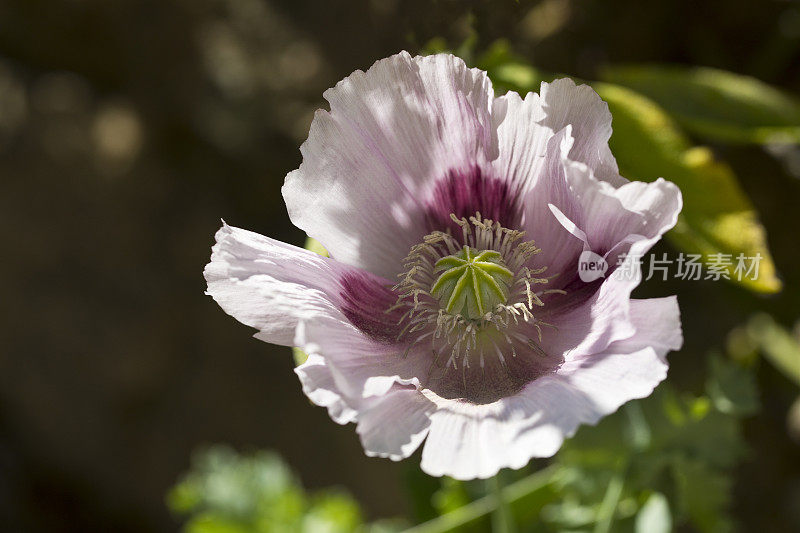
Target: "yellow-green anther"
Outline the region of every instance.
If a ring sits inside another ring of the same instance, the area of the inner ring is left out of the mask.
[[[468,319],[480,319],[488,312],[493,310],[497,304],[506,303],[508,291],[513,279],[513,273],[504,266],[500,252],[492,250],[477,251],[466,245],[459,253],[442,258],[435,265],[435,272],[442,272],[431,288],[431,294],[439,300],[441,306],[450,314],[458,314]]]

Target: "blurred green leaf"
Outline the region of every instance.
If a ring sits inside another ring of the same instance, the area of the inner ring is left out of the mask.
[[[544,74],[522,58],[513,53],[508,41],[501,39],[492,44],[478,59],[476,63],[477,67],[487,72],[495,88],[499,92],[511,90],[517,92],[523,96],[531,91],[538,91],[541,83],[547,79]]]
[[[184,514],[190,512],[202,503],[203,495],[199,487],[194,483],[185,483],[177,485],[169,491],[166,497],[166,502],[169,509],[176,513]]]
[[[420,52],[421,55],[430,55],[440,53],[452,53],[451,49],[448,45],[447,40],[442,37],[434,37],[425,43]]]
[[[754,414],[759,410],[759,402],[754,375],[735,362],[716,355],[710,358],[711,371],[706,386],[709,396],[718,410],[723,413],[746,416]]]
[[[748,333],[755,342],[766,359],[788,378],[800,386],[800,344],[796,338],[767,314],[759,313],[751,318],[747,326]]]
[[[223,446],[214,446],[194,455],[191,471],[167,494],[167,504],[172,512],[188,517],[184,529],[188,533],[273,533],[284,532],[325,533],[380,532],[400,531],[402,524],[388,522],[364,524],[359,504],[344,492],[330,490],[308,495],[279,456],[268,452],[258,452],[252,455],[240,455],[230,448]]]
[[[606,81],[630,88],[658,103],[684,127],[694,134],[714,140],[742,143],[800,143],[800,104],[798,100],[757,79],[711,68],[671,66],[637,65],[608,67],[602,71],[601,78]]]
[[[730,331],[726,339],[725,346],[726,353],[734,360],[745,366],[752,365],[759,356],[758,351],[758,347],[755,341],[748,332],[745,324],[737,327]]]
[[[672,530],[672,519],[668,500],[663,494],[656,492],[649,496],[645,503],[639,511],[636,518],[635,525],[635,529],[636,533],[670,533]]]
[[[727,516],[726,510],[730,505],[732,484],[728,476],[712,469],[700,461],[688,458],[677,458],[673,464],[673,474],[676,482],[679,504],[700,532],[707,533],[723,533],[733,530],[731,519]]]
[[[349,532],[357,529],[362,523],[361,511],[358,505],[350,496],[338,493],[333,493],[322,496],[317,496],[311,507],[305,515],[302,522],[304,531],[324,533]]]
[[[542,512],[542,517],[547,523],[555,525],[559,528],[569,529],[572,530],[578,528],[588,528],[596,523],[598,515],[598,505],[583,505],[575,499],[568,498],[561,501],[556,502],[545,507]]]
[[[470,496],[466,489],[465,483],[445,476],[441,481],[441,488],[432,496],[432,502],[434,507],[440,515],[446,514],[455,510],[469,503],[471,500]]]
[[[682,189],[684,208],[677,225],[666,236],[688,253],[702,254],[704,259],[713,254],[729,254],[730,263],[726,271],[730,279],[758,292],[776,293],[781,287],[766,241],[765,232],[752,205],[738,184],[730,166],[715,160],[709,149],[692,146],[669,116],[654,102],[626,88],[605,83],[595,83],[594,88],[608,104],[613,117],[613,133],[610,144],[623,175],[631,179],[650,181],[662,176],[677,184]],[[758,277],[754,279],[735,270],[739,254],[746,258],[760,256]]]
[[[214,513],[203,513],[193,518],[186,524],[185,529],[186,533],[251,533],[250,529],[240,523]]]
[[[680,395],[672,389],[664,387],[662,391],[653,396],[654,402],[643,402],[643,407],[653,430],[653,439],[652,452],[669,454],[674,451],[679,451],[681,455],[696,458],[718,469],[728,468],[736,464],[746,452],[739,422],[737,418],[711,408],[712,403],[708,397],[702,396],[696,398],[686,394]],[[679,417],[675,417],[675,413],[680,413]]]

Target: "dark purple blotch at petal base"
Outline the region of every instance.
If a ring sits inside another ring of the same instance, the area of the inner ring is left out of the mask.
[[[426,206],[426,222],[430,231],[443,231],[449,228],[455,236],[461,236],[461,228],[451,220],[451,214],[455,214],[458,218],[468,218],[480,212],[483,217],[498,222],[506,228],[515,229],[519,227],[521,210],[517,200],[518,194],[514,187],[508,182],[489,175],[478,166],[474,165],[466,169],[451,169],[436,185],[432,195]]]
[[[342,304],[341,311],[351,323],[375,341],[388,344],[395,343],[401,331],[400,320],[406,309],[388,310],[396,303],[397,297],[384,281],[362,272],[350,272],[344,274],[340,280]]]

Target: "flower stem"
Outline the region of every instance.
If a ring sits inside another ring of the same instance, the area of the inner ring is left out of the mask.
[[[516,528],[514,522],[507,500],[504,495],[503,490],[503,486],[500,471],[494,477],[488,480],[497,505],[492,515],[492,533],[514,533]]]
[[[608,533],[614,520],[616,510],[622,494],[624,486],[626,469],[622,468],[621,470],[615,473],[609,482],[606,492],[598,513],[599,517],[594,529],[594,533]]]
[[[556,466],[549,466],[534,473],[523,479],[510,484],[502,490],[505,497],[501,499],[510,507],[515,506],[519,514],[536,516],[541,506],[555,498],[557,494],[550,488],[557,470]],[[458,531],[467,526],[489,525],[488,515],[495,512],[498,507],[498,500],[494,495],[490,494],[486,496],[441,516],[407,530],[403,533],[449,533]]]
[[[608,533],[611,529],[631,465],[631,457],[622,460],[609,482],[605,495],[598,512],[598,518],[595,526],[594,533]],[[627,415],[627,421],[628,435],[633,454],[641,452],[650,446],[651,438],[651,429],[642,410],[641,405],[637,402],[630,402],[625,405],[625,411]]]

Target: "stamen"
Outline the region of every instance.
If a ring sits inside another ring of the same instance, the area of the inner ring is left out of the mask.
[[[546,305],[540,297],[549,294],[565,294],[559,289],[536,291],[533,286],[548,283],[551,278],[538,277],[546,271],[546,267],[535,268],[528,264],[530,259],[541,251],[533,241],[524,241],[524,231],[508,229],[476,212],[475,216],[459,218],[452,213],[450,218],[462,229],[460,240],[448,232],[435,231],[425,236],[422,242],[412,247],[403,263],[405,269],[393,289],[398,296],[396,302],[387,312],[395,311],[403,306],[409,308],[398,321],[403,325],[397,341],[404,340],[408,343],[403,356],[424,341],[429,342],[432,356],[429,377],[445,352],[449,354],[442,368],[445,375],[451,366],[456,369],[461,365],[465,391],[467,386],[466,377],[472,358],[476,359],[483,375],[489,358],[497,360],[508,371],[505,353],[517,359],[519,350],[528,350],[540,357],[548,357],[540,345],[543,337],[542,326],[552,326],[536,318],[532,310]],[[538,342],[518,328],[523,324],[536,329]]]

